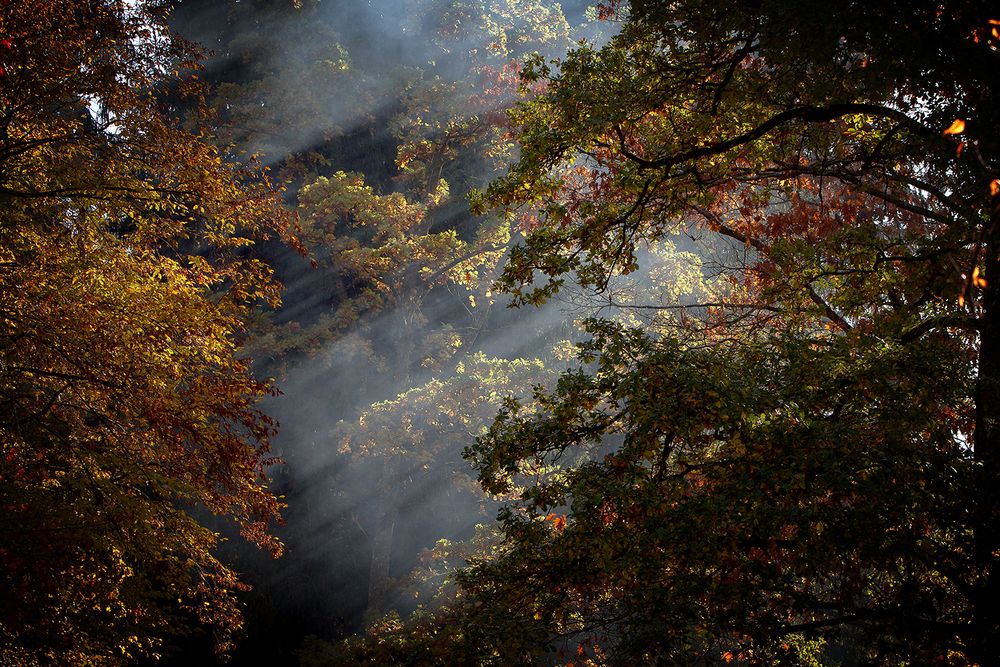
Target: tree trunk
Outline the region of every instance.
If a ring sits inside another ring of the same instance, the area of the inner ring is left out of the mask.
[[[384,464],[375,502],[375,524],[372,536],[372,546],[368,590],[368,601],[365,613],[365,621],[373,621],[382,615],[387,611],[391,589],[390,565],[394,530],[396,518],[398,494],[394,489],[394,479],[397,466],[387,460]]]
[[[372,536],[372,547],[368,591],[368,601],[365,613],[366,620],[373,621],[388,611],[392,586],[390,569],[393,538],[403,477],[400,473],[404,467],[402,461],[395,455],[389,454],[383,463],[374,501],[375,511],[375,525]],[[392,338],[396,356],[394,373],[395,391],[400,392],[410,388],[411,381],[410,368],[414,346],[414,335],[417,328],[418,310],[416,304],[400,297],[396,323],[396,335]],[[394,447],[397,443],[385,443]]]
[[[1000,575],[998,569],[1000,542],[997,522],[1000,518],[1000,394],[1000,228],[1000,195],[992,197],[992,212],[985,240],[985,274],[987,281],[984,293],[981,321],[979,363],[976,391],[976,420],[974,438],[974,456],[977,464],[975,532],[975,555],[977,570],[981,578],[974,606],[972,659],[980,665],[994,664],[1000,654]]]

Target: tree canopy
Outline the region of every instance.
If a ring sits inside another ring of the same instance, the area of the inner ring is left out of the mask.
[[[997,15],[990,3],[852,3],[832,11],[810,2],[723,3],[694,1],[605,7],[623,18],[622,31],[603,49],[580,48],[556,69],[537,60],[526,76],[546,82],[546,92],[516,111],[520,161],[486,193],[491,205],[539,210],[539,219],[507,267],[503,283],[523,301],[541,301],[569,275],[601,291],[616,272],[632,272],[641,243],[674,235],[695,237],[730,284],[715,304],[681,303],[672,327],[653,333],[592,321],[593,340],[581,350],[582,370],[566,375],[542,416],[524,418],[509,409],[473,455],[487,489],[503,489],[525,459],[561,460],[565,469],[533,488],[502,518],[509,551],[498,560],[474,564],[462,580],[503,636],[535,637],[536,652],[558,637],[576,637],[582,656],[610,655],[615,663],[807,662],[814,659],[988,664],[997,653],[998,619],[989,602],[997,591],[997,439],[996,286],[1000,181]]]
[[[180,633],[190,619],[215,628],[218,650],[226,650],[241,620],[234,593],[243,585],[214,552],[220,536],[203,522],[207,512],[233,518],[245,538],[278,555],[282,545],[267,532],[281,504],[266,488],[264,475],[273,423],[255,404],[274,389],[253,377],[238,353],[247,314],[261,300],[276,302],[279,291],[266,266],[245,253],[259,239],[289,237],[290,220],[271,185],[251,167],[229,165],[204,138],[195,71],[198,52],[167,31],[163,2],[40,0],[0,4],[0,226],[0,508],[3,600],[0,604],[0,662],[7,664],[121,664],[160,653],[165,635]]]
[[[991,664],[1000,653],[1000,529],[1000,138],[1000,12],[987,0],[820,3],[814,0],[602,0],[588,14],[612,28],[583,27],[583,7],[546,0],[397,0],[383,3],[243,0],[30,0],[0,3],[0,410],[0,584],[0,663],[121,664],[156,658],[191,624],[209,627],[224,654],[241,622],[238,577],[219,555],[219,515],[229,516],[245,539],[276,555],[283,546],[270,530],[282,506],[265,478],[275,424],[259,404],[276,386],[251,373],[288,372],[308,398],[286,412],[302,421],[281,473],[297,524],[281,535],[302,557],[266,583],[301,607],[275,605],[260,616],[304,634],[331,605],[352,606],[327,585],[350,578],[354,597],[367,597],[367,631],[337,646],[310,639],[298,651],[303,664]],[[528,350],[527,308],[505,319],[489,307],[504,290],[518,307],[571,299],[576,361],[543,389],[567,356]],[[182,23],[220,51],[201,72],[198,49],[170,32],[167,11],[176,5]],[[273,310],[280,290],[265,259],[292,282],[287,310]],[[406,587],[404,549],[430,545]],[[502,501],[496,525],[461,528]],[[262,622],[256,647],[289,639]],[[402,596],[434,589],[408,618]],[[253,153],[273,167],[289,191],[273,187]],[[311,257],[296,256],[295,215]],[[459,468],[462,447],[483,494]],[[363,615],[329,620],[341,635]]]
[[[526,239],[512,254],[500,283],[521,303],[542,303],[570,279],[606,295],[618,275],[636,272],[646,244],[677,240],[699,247],[703,276],[714,284],[711,295],[614,304],[623,311],[660,313],[655,329],[591,319],[578,370],[569,371],[530,416],[509,405],[470,453],[486,489],[497,493],[527,483],[520,500],[501,511],[501,547],[459,573],[466,597],[461,631],[446,634],[455,651],[472,651],[482,663],[520,664],[544,658],[583,664],[988,664],[996,658],[1000,623],[993,606],[998,584],[998,315],[994,276],[1000,272],[1000,172],[997,11],[986,2],[849,3],[836,8],[809,2],[691,2],[604,2],[601,15],[621,21],[621,31],[601,48],[582,45],[560,63],[530,60],[523,78],[544,92],[512,111],[520,159],[475,202],[521,217]],[[420,647],[437,633],[423,622],[412,629]],[[525,464],[553,470],[546,478],[525,479]]]

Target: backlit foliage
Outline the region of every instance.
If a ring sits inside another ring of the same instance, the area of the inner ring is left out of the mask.
[[[580,648],[573,662],[806,664],[815,659],[883,664],[986,664],[996,655],[997,617],[988,602],[997,591],[997,356],[996,302],[989,276],[998,272],[997,195],[986,186],[998,174],[996,44],[975,37],[992,18],[986,3],[917,3],[898,16],[876,2],[839,7],[836,16],[812,3],[633,2],[620,34],[601,50],[581,47],[557,68],[537,59],[525,76],[545,84],[546,93],[516,110],[521,159],[486,195],[495,206],[539,211],[524,245],[513,253],[502,283],[524,303],[539,302],[557,291],[568,274],[603,293],[616,275],[634,272],[643,243],[690,235],[723,280],[709,304],[659,304],[674,326],[640,330],[592,320],[593,341],[581,349],[582,369],[566,375],[537,417],[506,410],[473,453],[486,489],[501,491],[524,460],[562,463],[563,469],[530,489],[501,518],[508,552],[477,563],[461,577],[497,653],[512,662],[534,659],[569,639]]]
[[[273,423],[254,406],[273,389],[253,378],[237,354],[245,315],[258,300],[277,301],[277,289],[266,266],[243,255],[256,239],[284,235],[290,222],[269,185],[250,169],[234,169],[194,131],[181,130],[172,119],[180,113],[165,100],[198,95],[190,80],[176,73],[196,66],[195,52],[166,32],[162,7],[153,2],[32,0],[0,4],[0,112],[4,120],[0,144],[0,500],[2,510],[0,633],[0,662],[7,664],[122,664],[160,652],[163,638],[194,620],[216,629],[218,649],[227,649],[242,620],[233,593],[243,585],[213,553],[220,537],[196,519],[208,512],[233,518],[244,537],[277,555],[282,547],[266,530],[278,516],[279,502],[266,490],[263,472]]]

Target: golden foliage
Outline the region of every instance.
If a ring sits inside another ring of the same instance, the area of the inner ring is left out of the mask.
[[[2,586],[6,593],[0,605],[0,663],[121,664],[156,654],[164,634],[187,618],[214,627],[222,651],[241,622],[233,592],[241,587],[234,573],[212,554],[220,536],[193,518],[192,508],[234,517],[244,537],[277,555],[282,547],[265,529],[278,516],[279,504],[265,487],[264,469],[272,424],[254,405],[273,389],[254,379],[236,355],[244,319],[255,301],[276,302],[279,293],[267,267],[243,254],[257,239],[287,235],[291,224],[269,183],[253,170],[225,163],[204,137],[197,117],[183,130],[175,120],[183,103],[198,108],[195,51],[169,34],[159,3],[116,0],[30,0],[0,5],[0,113],[6,121],[0,140],[0,473]]]

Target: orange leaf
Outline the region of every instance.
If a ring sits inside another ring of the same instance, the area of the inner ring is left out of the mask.
[[[733,653],[728,651],[722,654],[722,656],[723,660],[727,663],[731,663],[733,661],[734,657]]]
[[[984,288],[987,286],[987,281],[980,275],[980,271],[978,267],[975,267],[973,272],[972,279],[973,284],[977,287]]]
[[[1000,194],[1000,179],[995,179],[990,182],[990,196],[994,197]]]
[[[961,119],[956,119],[948,128],[943,131],[943,135],[950,135],[961,134],[965,129],[965,121]]]

